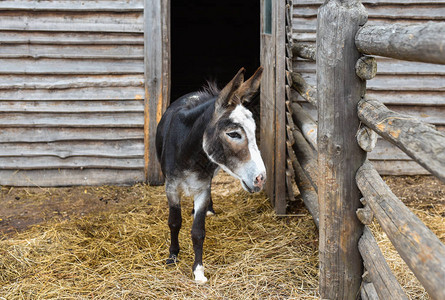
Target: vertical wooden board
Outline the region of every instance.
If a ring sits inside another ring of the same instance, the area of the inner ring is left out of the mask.
[[[357,104],[365,91],[365,82],[361,81],[355,73],[355,64],[360,55],[354,44],[355,33],[366,21],[366,11],[359,1],[336,1],[332,0],[327,2],[319,9],[317,35],[317,87],[319,104],[318,115],[318,167],[320,176],[318,186],[320,217],[320,293],[321,299],[355,299],[359,291],[363,266],[357,244],[362,232],[362,225],[356,217],[356,209],[361,206],[360,193],[355,182],[355,174],[367,155],[359,148],[355,137],[359,122],[357,115]]]
[[[275,146],[275,65],[275,41],[272,29],[270,33],[266,33],[266,14],[269,10],[266,10],[266,0],[261,0],[261,49],[260,53],[261,59],[261,64],[264,68],[261,85],[260,95],[261,101],[261,109],[260,137],[261,141],[260,146],[263,159],[264,160],[267,172],[266,193],[274,206],[275,184],[275,162],[274,158]]]
[[[286,214],[286,187],[285,183],[286,173],[286,121],[285,100],[286,70],[286,46],[285,1],[274,1],[275,7],[275,49],[276,65],[275,74],[276,72],[275,91],[275,174],[275,210],[277,214]]]
[[[147,183],[156,185],[163,183],[163,179],[161,169],[156,157],[156,149],[155,145],[156,133],[156,129],[168,102],[169,80],[168,76],[169,72],[168,68],[169,52],[169,30],[170,0],[145,0],[144,15],[144,34],[145,76],[145,107],[144,111],[145,117],[144,127],[145,163],[145,174]]]

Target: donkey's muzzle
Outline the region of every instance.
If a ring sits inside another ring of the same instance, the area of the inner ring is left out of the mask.
[[[263,187],[266,181],[266,175],[264,174],[260,174],[255,178],[254,183],[255,191],[260,191]]]

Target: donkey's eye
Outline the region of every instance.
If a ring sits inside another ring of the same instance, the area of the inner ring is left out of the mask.
[[[243,137],[237,132],[229,132],[227,133],[226,133],[230,138],[235,139],[240,139]]]

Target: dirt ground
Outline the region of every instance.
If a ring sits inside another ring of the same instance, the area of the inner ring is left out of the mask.
[[[61,220],[70,219],[100,212],[119,210],[126,206],[133,205],[146,201],[143,190],[143,185],[136,185],[132,187],[103,186],[99,187],[30,188],[0,187],[0,236],[9,236],[16,232],[20,232],[33,225],[41,224],[54,219]],[[445,184],[433,176],[386,176],[384,179],[396,196],[409,206],[427,210],[434,210],[438,206],[445,206]],[[301,201],[293,201],[288,209],[288,213],[293,214],[304,212],[304,207]],[[229,176],[225,181],[236,186],[236,182],[232,182]],[[213,188],[225,189],[223,185],[219,185]],[[221,193],[217,189],[215,193]]]
[[[191,275],[193,252],[188,229],[181,231],[182,253],[180,264],[172,268],[164,266],[168,248],[167,206],[163,187],[150,187],[142,184],[129,187],[103,186],[99,187],[31,188],[0,187],[0,299],[173,299],[318,299],[318,234],[310,216],[297,196],[288,210],[290,217],[276,217],[270,204],[264,194],[252,195],[242,191],[240,183],[223,173],[215,179],[212,193],[217,215],[207,221],[208,234],[205,245],[205,261],[209,282],[205,287],[195,285]],[[393,192],[445,243],[445,184],[430,176],[384,177]],[[375,221],[370,227],[389,265],[410,299],[430,299],[401,258]],[[188,200],[183,207],[184,228],[191,228],[191,204]]]

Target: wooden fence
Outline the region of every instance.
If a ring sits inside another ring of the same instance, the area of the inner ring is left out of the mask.
[[[366,25],[367,12],[359,0],[331,0],[322,5],[318,11],[317,28],[317,47],[301,44],[293,45],[293,55],[316,61],[317,86],[309,85],[301,75],[295,72],[291,74],[292,86],[301,96],[318,109],[318,125],[296,100],[287,102],[288,123],[287,130],[289,163],[300,192],[320,231],[320,295],[322,299],[355,299],[360,292],[363,299],[407,299],[406,295],[390,270],[368,226],[375,217],[401,256],[433,299],[445,299],[445,245],[394,195],[368,160],[366,155],[376,146],[377,134],[396,146],[438,178],[445,182],[445,134],[411,116],[392,111],[379,101],[366,96],[366,80],[372,79],[376,73],[376,61],[371,55],[439,64],[445,64],[445,23],[409,24],[393,24],[385,26]]]

